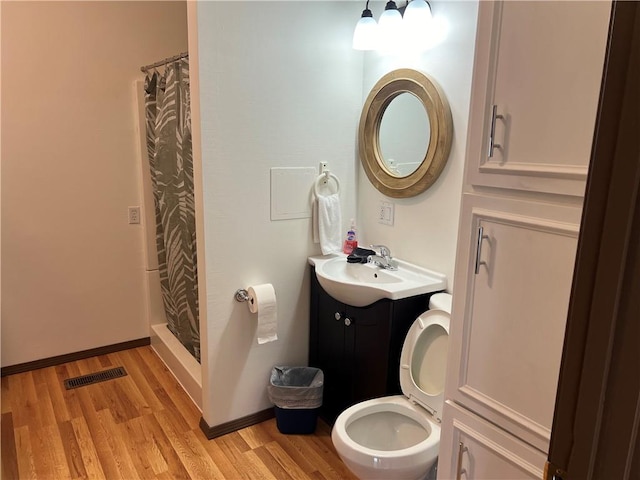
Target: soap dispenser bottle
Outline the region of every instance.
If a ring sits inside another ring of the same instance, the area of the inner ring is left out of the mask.
[[[351,225],[347,233],[346,238],[343,245],[343,252],[348,255],[349,255],[357,248],[358,244],[356,234],[356,228],[354,219],[351,219]]]

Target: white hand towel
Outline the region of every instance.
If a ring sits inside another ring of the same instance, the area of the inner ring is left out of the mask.
[[[319,230],[318,223],[318,200],[314,197],[312,205],[312,231],[313,243],[319,244],[320,242]]]
[[[318,196],[318,230],[322,254],[325,255],[332,253],[337,253],[341,251],[341,215],[339,194],[325,195]]]

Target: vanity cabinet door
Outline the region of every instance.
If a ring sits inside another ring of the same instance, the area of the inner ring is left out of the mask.
[[[446,397],[504,428],[540,450],[547,452],[549,442],[579,228],[580,206],[533,202],[465,193],[463,200],[456,275],[458,280],[453,298],[453,316]]]
[[[346,335],[345,360],[351,372],[351,404],[368,399],[387,395],[387,385],[389,358],[390,332],[392,301],[381,301],[367,307],[359,308],[347,307],[348,318],[352,321],[349,327],[345,327]]]
[[[583,196],[594,130],[597,105],[602,75],[611,5],[609,1],[594,2],[588,1],[505,1],[501,2],[480,2],[468,145],[470,166],[467,181],[471,184]]]
[[[323,369],[325,380],[323,395],[323,416],[333,422],[339,413],[357,402],[387,394],[387,382],[390,334],[389,329],[391,318],[390,314],[392,302],[383,300],[367,307],[358,308],[348,306],[335,300],[319,288],[317,346],[316,367]]]
[[[441,454],[438,465],[438,479],[509,480],[538,480],[542,478],[546,455],[472,413],[451,404],[445,404],[440,449]]]
[[[323,370],[324,376],[323,399],[323,411],[332,420],[349,405],[351,398],[351,371],[349,367],[347,351],[345,351],[346,333],[345,321],[347,317],[344,304],[333,299],[320,288],[318,292],[319,302],[318,301],[317,350],[316,359],[309,364]]]

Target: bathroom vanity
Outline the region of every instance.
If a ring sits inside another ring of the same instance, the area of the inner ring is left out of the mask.
[[[323,370],[325,379],[323,403],[320,413],[321,417],[331,425],[340,413],[351,405],[364,400],[385,395],[400,393],[399,378],[399,362],[402,345],[408,330],[415,319],[428,308],[429,300],[433,292],[396,300],[384,298],[364,307],[354,307],[334,299],[320,285],[312,265],[310,278],[311,282],[309,352],[309,365]]]

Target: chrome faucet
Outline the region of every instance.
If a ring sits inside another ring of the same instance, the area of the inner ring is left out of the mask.
[[[379,250],[379,254],[369,255],[367,258],[367,263],[371,263],[384,269],[391,270],[397,270],[398,266],[391,256],[390,250],[387,246],[383,245],[370,245],[370,248]]]

